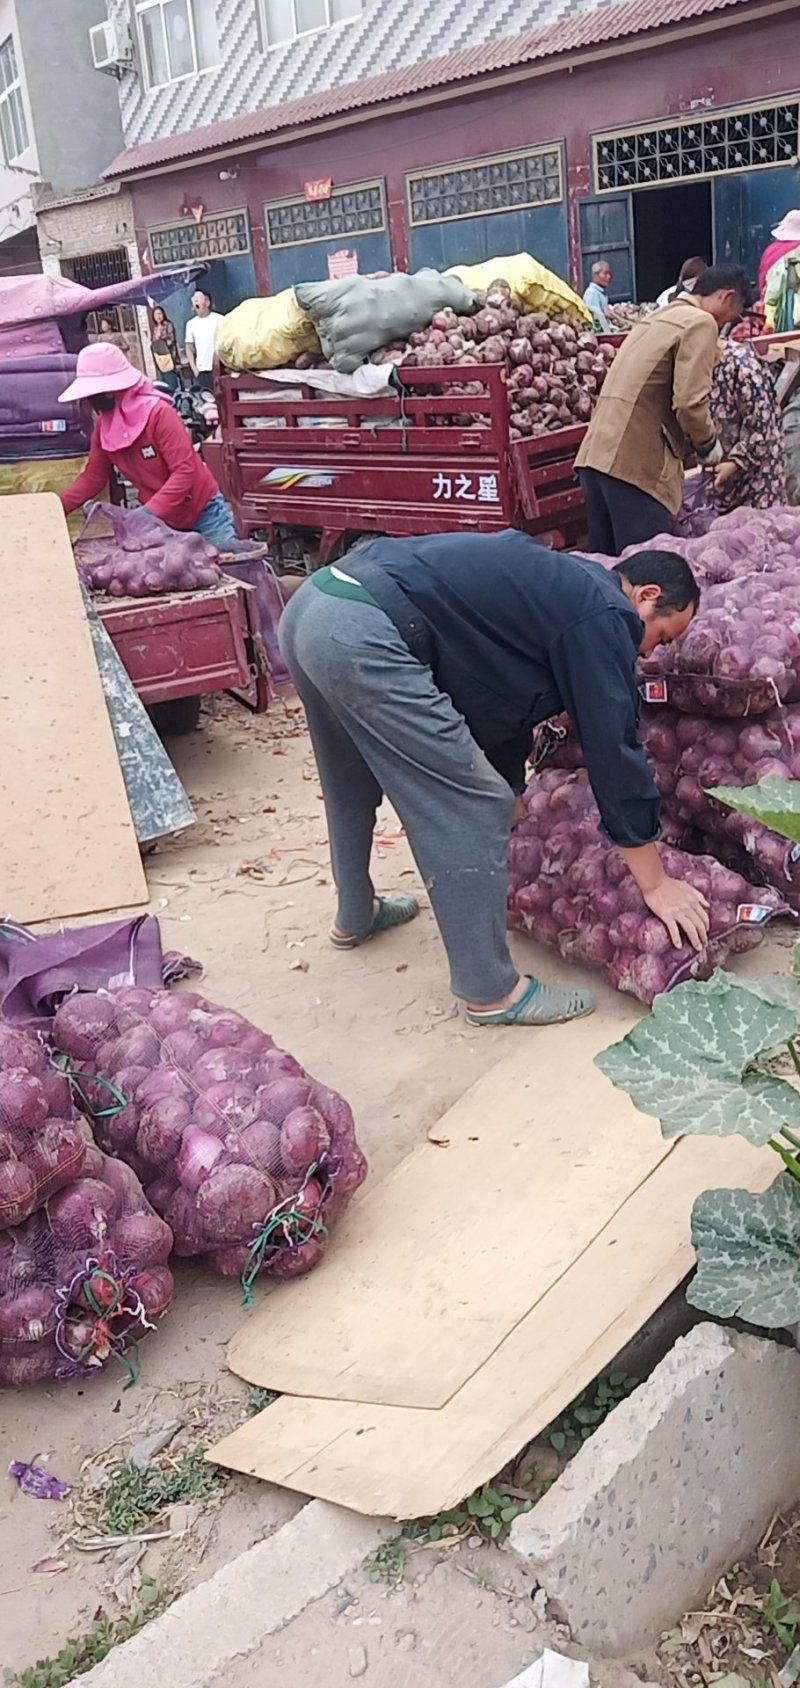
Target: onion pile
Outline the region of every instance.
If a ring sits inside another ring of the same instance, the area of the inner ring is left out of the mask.
[[[552,770],[531,780],[525,796],[526,817],[512,835],[509,865],[509,924],[558,949],[564,959],[602,967],[611,984],[648,1004],[661,992],[690,977],[705,978],[731,954],[753,947],[760,941],[767,920],[788,910],[774,889],[757,890],[740,875],[709,856],[692,856],[664,845],[659,846],[667,873],[685,880],[708,897],[710,905],[710,936],[699,955],[686,943],[674,950],[664,924],[649,912],[619,850],[601,835],[598,815],[585,770],[568,774]],[[755,907],[764,911],[754,924],[743,916]]]
[[[73,996],[60,1005],[52,1031],[57,1048],[69,1056],[100,1146],[135,1170],[155,1211],[172,1227],[177,1255],[205,1257],[216,1271],[248,1282],[261,1270],[281,1278],[311,1271],[324,1254],[330,1225],[339,1217],[366,1175],[366,1162],[356,1143],[352,1113],[341,1096],[311,1079],[295,1059],[237,1013],[223,1009],[190,992],[174,993],[130,988]]]
[[[542,312],[528,313],[505,281],[494,281],[477,315],[461,317],[448,308],[436,314],[427,330],[412,335],[406,347],[389,347],[373,355],[373,361],[401,363],[404,367],[435,368],[446,364],[465,368],[502,363],[507,369],[511,440],[540,435],[588,422],[616,348],[599,344],[593,332],[579,328],[567,316],[551,317]],[[446,392],[480,396],[485,391],[478,380],[448,387]],[[478,417],[472,425],[486,425]]]
[[[46,1051],[35,1036],[0,1022],[0,1229],[17,1227],[49,1199],[82,1174],[87,1147],[72,1107],[69,1085],[62,1073],[50,1063]]]
[[[37,1037],[0,1023],[0,1387],[70,1379],[96,1370],[145,1334],[170,1305],[174,1285],[167,1264],[172,1247],[172,1232],[147,1203],[138,1179],[129,1168],[107,1158],[82,1135],[65,1076],[50,1064]]]
[[[111,546],[93,541],[77,542],[75,549],[79,575],[90,590],[118,597],[136,597],[167,592],[200,590],[218,585],[223,577],[217,565],[218,552],[196,533],[176,532],[159,523],[164,533],[149,529]],[[92,561],[92,551],[97,551],[99,561]]]

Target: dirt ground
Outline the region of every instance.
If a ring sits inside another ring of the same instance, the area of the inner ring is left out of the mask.
[[[324,813],[301,713],[289,695],[259,719],[225,699],[203,715],[201,731],[169,746],[196,810],[197,826],[147,857],[152,912],[159,916],[165,947],[187,951],[204,964],[203,990],[213,999],[243,1011],[351,1102],[373,1178],[379,1178],[419,1141],[439,1116],[521,1036],[548,1036],[556,1053],[559,1031],[471,1030],[460,1018],[449,992],[444,959],[428,908],[412,926],[350,954],[336,954],[325,941],[333,909]],[[130,1596],[143,1572],[165,1588],[189,1587],[283,1522],[301,1504],[299,1498],[248,1479],[230,1479],[215,1504],[203,1508],[185,1536],[151,1544],[132,1574],[123,1553],[82,1552],[70,1536],[98,1459],[163,1418],[181,1419],[185,1444],[210,1442],[245,1415],[246,1389],[224,1369],[225,1345],[243,1318],[239,1289],[183,1262],[171,1315],[143,1346],[141,1380],[127,1391],[121,1373],[112,1371],[80,1389],[32,1390],[4,1396],[1,1409],[5,1459],[38,1462],[74,1487],[73,1501],[60,1505],[28,1498],[7,1478],[0,1486],[0,1667],[20,1668],[59,1649],[67,1635],[85,1630],[100,1606],[113,1614]],[[378,889],[421,888],[396,819],[388,810],[380,819],[375,878]],[[552,981],[559,974],[559,959],[524,940],[514,940],[521,964]],[[749,971],[786,963],[785,947],[745,959]],[[602,990],[603,1004],[623,1021],[631,1003]]]
[[[659,1652],[664,1681],[681,1688],[721,1681],[733,1688],[744,1682],[754,1688],[782,1688],[800,1675],[800,1509],[795,1508],[787,1517],[773,1516],[759,1544],[742,1562],[736,1563],[711,1588],[701,1610],[685,1614],[679,1626],[662,1638]]]

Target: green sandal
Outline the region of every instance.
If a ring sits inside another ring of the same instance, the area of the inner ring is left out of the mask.
[[[563,991],[546,986],[534,978],[530,978],[528,988],[520,999],[507,1009],[484,1014],[467,1009],[466,1016],[468,1023],[477,1026],[541,1026],[566,1022],[589,1014],[594,1011],[595,1003],[590,994],[574,989]]]
[[[367,942],[378,933],[396,928],[413,920],[419,914],[419,904],[417,899],[410,895],[400,895],[389,898],[378,898],[378,909],[370,928],[365,933],[344,937],[337,936],[332,930],[330,937],[331,944],[338,950],[351,950]]]

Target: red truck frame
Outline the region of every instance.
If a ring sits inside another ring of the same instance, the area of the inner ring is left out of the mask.
[[[220,373],[217,389],[222,443],[203,449],[233,507],[242,537],[264,533],[278,561],[296,560],[298,543],[306,560],[322,567],[362,535],[383,533],[398,536],[458,530],[490,532],[516,526],[561,549],[576,541],[585,528],[583,502],[573,460],[586,428],[579,426],[511,442],[505,368],[475,365],[403,370],[400,390],[377,398],[357,399],[323,396],[304,386],[287,398],[270,397],[268,385],[257,376]],[[451,391],[468,380],[482,385],[480,397]]]
[[[216,691],[229,690],[259,714],[266,709],[269,701],[268,668],[253,589],[231,580],[208,590],[133,599],[95,598],[96,607],[141,701],[150,709],[184,699],[200,697]]]

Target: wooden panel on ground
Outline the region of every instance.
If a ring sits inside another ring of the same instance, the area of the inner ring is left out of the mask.
[[[568,1270],[669,1151],[656,1121],[647,1118],[595,1068],[594,1057],[628,1027],[600,1014],[539,1036],[519,1037],[519,1045],[463,1095],[422,1144],[354,1207],[336,1232],[329,1258],[315,1274],[270,1294],[229,1344],[228,1363],[247,1382],[289,1394],[427,1408],[439,1408],[455,1393]]]
[[[696,1196],[708,1187],[743,1187],[763,1191],[775,1178],[775,1156],[768,1150],[757,1151],[741,1140],[686,1138],[677,1143],[606,1227],[456,1395],[438,1411],[285,1396],[219,1443],[208,1455],[214,1462],[368,1514],[403,1519],[429,1516],[454,1505],[495,1474],[533,1438],[610,1362],[690,1269],[693,1257],[689,1237],[690,1212]],[[390,1315],[376,1300],[365,1333]],[[543,1216],[532,1198],[529,1223],[535,1228]]]
[[[3,629],[3,658],[0,667],[0,709],[3,739],[0,779],[0,908],[23,923],[38,922],[145,903],[148,892],[63,513],[55,494],[3,497],[0,533],[0,617]]]

